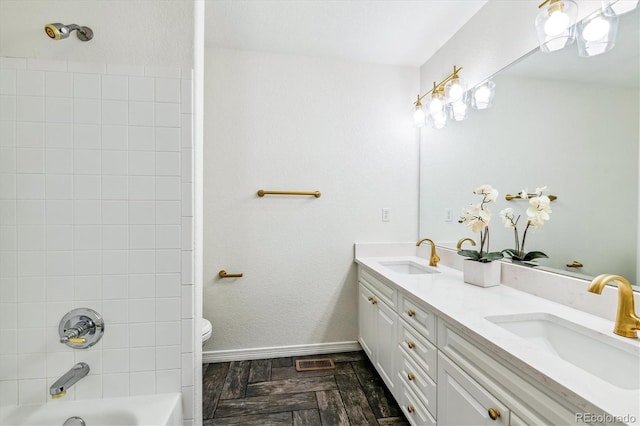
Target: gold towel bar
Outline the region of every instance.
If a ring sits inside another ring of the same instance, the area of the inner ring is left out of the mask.
[[[220,278],[238,278],[243,277],[243,273],[234,273],[232,274],[228,273],[224,270],[220,270],[218,274]]]
[[[265,195],[311,195],[317,198],[319,198],[321,195],[320,191],[307,192],[289,191],[268,191],[260,189],[257,193],[258,197],[262,197]]]
[[[513,195],[511,194],[507,194],[506,193],[505,198],[507,201],[510,201],[514,199],[520,199],[522,198],[520,194]],[[553,195],[548,195],[548,196],[551,202],[557,199],[557,196]],[[536,194],[527,194],[528,197],[531,198],[536,196]]]

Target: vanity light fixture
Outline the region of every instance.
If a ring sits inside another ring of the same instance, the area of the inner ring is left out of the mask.
[[[578,7],[574,0],[546,0],[538,6],[540,10],[536,17],[535,22],[540,48],[542,52],[550,52],[559,50],[573,43],[575,39],[575,25],[577,18]]]
[[[439,129],[444,127],[449,117],[457,121],[461,121],[467,118],[468,102],[469,104],[467,86],[464,80],[457,74],[463,69],[454,65],[453,71],[449,76],[439,83],[434,82],[433,88],[423,95],[418,95],[417,99],[414,103],[415,109],[413,114],[414,122],[417,127],[422,127],[427,120],[432,127]],[[425,107],[421,103],[428,95],[429,97]]]
[[[579,22],[576,27],[577,28],[578,52],[580,57],[589,57],[598,55],[606,52],[610,50],[614,47],[618,24],[618,17],[615,13],[602,10],[598,10],[597,12]]]
[[[472,91],[472,106],[474,109],[481,110],[489,108],[492,104],[495,92],[495,84],[492,80],[488,80],[475,87]]]
[[[640,0],[602,0],[602,8],[605,12],[605,14],[612,13],[618,16],[633,11],[639,4]]]

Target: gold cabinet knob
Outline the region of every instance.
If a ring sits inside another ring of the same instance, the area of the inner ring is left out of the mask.
[[[407,379],[411,381],[415,379],[415,375],[411,373],[408,373],[407,377],[409,378]]]
[[[409,405],[407,406],[407,410],[409,413],[413,413],[415,410],[415,409],[413,405]]]
[[[411,310],[408,310],[407,313],[409,317],[411,317],[415,316],[415,311]]]
[[[416,346],[414,342],[410,341],[407,344],[407,345],[409,349],[413,349]]]
[[[499,410],[493,408],[489,408],[488,411],[488,413],[491,419],[494,420],[495,420],[500,417],[501,414]]]
[[[368,301],[371,302],[374,300],[373,297],[368,297]]]

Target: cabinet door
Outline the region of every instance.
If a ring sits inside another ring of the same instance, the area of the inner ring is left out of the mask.
[[[393,392],[394,387],[394,357],[396,350],[396,334],[397,314],[382,302],[376,304],[376,349],[373,350],[376,352],[375,360],[376,366],[381,376],[391,391]]]
[[[487,391],[455,364],[439,352],[438,357],[438,378],[437,401],[438,425],[467,425],[471,426],[492,425],[509,425],[509,409],[498,401]]]
[[[372,360],[374,359],[374,353],[376,334],[375,328],[376,314],[375,315],[376,307],[372,302],[373,300],[373,294],[363,285],[359,283],[358,327],[359,333],[359,342],[368,357]]]

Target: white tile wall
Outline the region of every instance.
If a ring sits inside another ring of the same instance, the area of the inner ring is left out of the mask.
[[[185,421],[193,419],[193,319],[191,177],[191,75],[174,68],[0,58],[0,405],[48,402],[48,386],[78,361],[88,362],[92,372],[69,391],[67,399],[83,399],[177,391],[183,391]],[[92,349],[75,351],[57,342],[57,322],[70,309],[83,306],[99,311],[107,323],[104,339]]]

